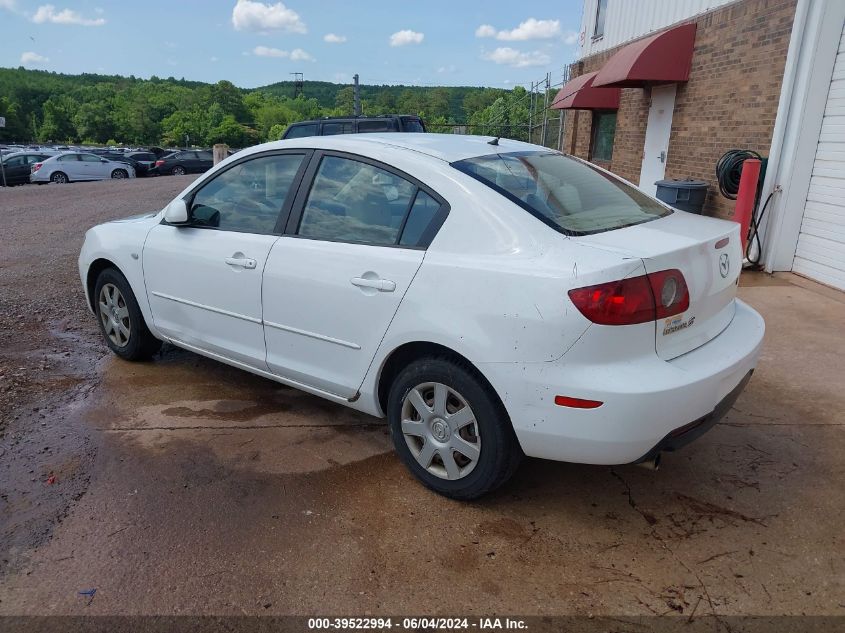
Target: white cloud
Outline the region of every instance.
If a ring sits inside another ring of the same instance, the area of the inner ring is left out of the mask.
[[[287,51],[275,48],[263,46],[256,46],[253,50],[253,54],[257,56],[265,57],[288,58],[291,54]]]
[[[42,65],[49,62],[49,58],[46,57],[34,52],[29,51],[21,54],[20,60],[21,65],[28,66],[33,66]]]
[[[487,24],[483,24],[477,28],[475,32],[475,36],[480,38],[487,37],[495,37],[497,30],[491,25]]]
[[[253,53],[255,56],[276,58],[283,58],[290,59],[293,61],[305,61],[312,62],[316,60],[308,53],[302,49],[297,48],[290,52],[276,48],[263,46],[258,46],[253,49]]]
[[[266,32],[279,30],[294,33],[307,33],[307,27],[296,12],[288,8],[281,2],[271,4],[249,0],[238,0],[232,12],[232,23],[235,30],[244,31]]]
[[[406,30],[402,30],[395,33],[390,36],[390,46],[397,47],[412,44],[420,44],[424,38],[424,34],[407,29]]]
[[[215,62],[219,61],[219,58],[215,56],[213,56],[208,60],[211,62]]]
[[[556,37],[560,34],[560,24],[559,20],[538,20],[534,18],[529,18],[521,23],[516,28],[509,30],[501,30],[497,31],[494,27],[488,24],[484,24],[478,27],[475,33],[476,37],[494,37],[499,40],[506,41],[523,41],[539,39],[548,39]]]
[[[578,43],[580,38],[579,33],[574,31],[567,31],[563,37],[564,44],[569,45],[574,45]]]
[[[16,11],[17,9],[16,4],[16,0],[0,0],[0,9],[5,9],[11,11]]]
[[[536,66],[543,66],[551,63],[551,58],[547,54],[540,51],[522,52],[509,47],[500,47],[491,52],[483,54],[483,59],[502,65],[506,65],[517,68]]]
[[[290,58],[293,61],[301,61],[314,62],[315,58],[305,51],[298,48],[291,51]]]
[[[84,17],[77,12],[70,9],[65,9],[58,11],[54,5],[49,4],[40,6],[32,17],[32,21],[38,24],[49,23],[67,25],[92,26],[103,26],[107,21],[103,18],[96,18],[92,19]]]
[[[454,65],[450,65],[446,66],[442,66],[437,69],[438,74],[439,73],[452,73],[456,71],[456,66]]]
[[[347,37],[343,35],[339,35],[332,33],[328,33],[323,38],[325,42],[335,44],[344,43],[347,41]]]

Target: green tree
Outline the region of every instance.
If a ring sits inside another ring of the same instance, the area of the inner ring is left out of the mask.
[[[354,87],[348,86],[338,90],[335,102],[335,108],[338,112],[339,115],[352,115],[354,111]]]
[[[72,116],[77,107],[76,102],[69,97],[62,95],[57,95],[48,99],[43,105],[42,109],[44,117],[38,135],[39,141],[65,142],[74,140],[76,136],[76,129],[72,120]]]

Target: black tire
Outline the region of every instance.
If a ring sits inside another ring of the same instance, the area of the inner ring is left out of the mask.
[[[404,464],[418,480],[433,491],[450,498],[460,500],[475,499],[501,486],[512,476],[524,456],[516,438],[510,419],[503,405],[487,381],[472,366],[447,358],[420,358],[402,370],[393,381],[388,398],[387,415],[391,437],[396,450]],[[462,478],[451,480],[436,476],[419,463],[409,447],[402,430],[402,410],[404,401],[411,389],[426,383],[440,383],[458,392],[472,410],[480,439],[480,453],[474,468]]]
[[[128,178],[128,172],[123,169],[116,169],[111,172],[111,179],[124,179]]]
[[[106,343],[114,353],[125,360],[134,361],[147,360],[159,350],[162,343],[152,335],[147,327],[134,294],[126,278],[115,268],[108,268],[101,272],[96,281],[93,299],[93,303],[100,330]],[[122,345],[112,339],[107,332],[103,316],[103,309],[100,304],[102,290],[106,285],[111,285],[117,288],[128,311],[129,321],[129,337]]]
[[[50,181],[57,184],[65,184],[71,182],[67,175],[64,172],[58,171],[51,174]]]
[[[172,175],[177,176],[181,175],[185,175],[187,172],[185,168],[182,166],[178,165],[174,167],[173,167],[171,171]]]

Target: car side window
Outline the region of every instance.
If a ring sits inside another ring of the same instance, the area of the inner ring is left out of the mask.
[[[80,160],[86,162],[100,162],[101,158],[97,156],[90,154],[82,154],[78,156]]]
[[[304,208],[298,231],[300,236],[324,240],[364,243],[379,245],[393,245],[397,243],[401,226],[416,191],[416,186],[403,178],[367,163],[334,156],[323,156]]]
[[[322,135],[352,134],[354,131],[352,122],[324,122],[322,130]]]
[[[305,137],[317,135],[317,124],[307,124],[305,125],[297,125],[291,126],[285,135],[285,139],[289,139]]]
[[[395,124],[389,120],[361,120],[358,124],[358,133],[389,132],[395,131]]]
[[[16,167],[23,166],[25,162],[26,157],[12,157],[14,158],[7,159],[4,163],[6,167]]]
[[[79,161],[79,156],[74,154],[68,154],[70,155],[66,155],[60,156],[56,161],[65,162]]]
[[[402,232],[399,243],[400,245],[415,246],[420,242],[424,233],[431,223],[441,206],[441,204],[424,191],[420,190],[415,199]]]
[[[191,205],[191,221],[193,226],[209,227],[221,230],[265,234],[273,234],[280,212],[295,180],[297,172],[304,158],[304,153],[265,156],[246,161],[226,170],[204,185],[194,196]]]

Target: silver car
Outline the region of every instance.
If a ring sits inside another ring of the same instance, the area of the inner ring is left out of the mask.
[[[41,184],[52,182],[62,184],[75,181],[87,181],[113,179],[135,178],[135,172],[133,167],[125,163],[109,160],[91,153],[77,152],[66,152],[49,158],[40,163],[33,164],[29,182]]]

